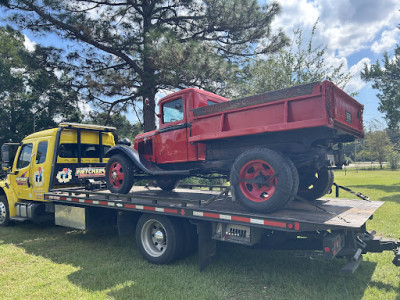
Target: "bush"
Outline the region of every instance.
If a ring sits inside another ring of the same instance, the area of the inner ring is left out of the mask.
[[[389,166],[391,169],[392,170],[397,170],[399,168],[400,160],[400,156],[398,152],[393,151],[389,153],[387,157],[388,159]]]

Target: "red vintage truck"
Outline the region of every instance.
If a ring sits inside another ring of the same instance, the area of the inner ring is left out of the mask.
[[[233,101],[206,91],[190,88],[170,94],[159,101],[159,129],[139,135],[135,138],[134,148],[127,144],[116,145],[105,154],[110,158],[106,167],[106,179],[108,188],[114,193],[129,193],[135,180],[146,179],[155,179],[160,187],[165,190],[173,190],[181,178],[192,176],[202,176],[213,173],[217,173],[230,179],[233,200],[252,210],[269,212],[281,209],[298,195],[309,200],[318,199],[330,191],[333,181],[333,168],[339,168],[345,163],[342,148],[342,142],[349,142],[364,136],[362,118],[363,106],[331,82],[323,81],[294,87],[239,99]]]

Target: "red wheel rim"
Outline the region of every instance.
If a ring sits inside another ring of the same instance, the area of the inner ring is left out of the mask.
[[[111,166],[109,170],[109,175],[108,173],[110,183],[112,184],[114,188],[118,188],[123,184],[124,178],[124,174],[122,165],[118,162],[114,162]]]
[[[246,163],[241,169],[239,175],[239,186],[244,196],[248,199],[255,202],[263,202],[269,200],[276,190],[277,180],[274,169],[268,164],[264,161],[260,160],[253,160]]]

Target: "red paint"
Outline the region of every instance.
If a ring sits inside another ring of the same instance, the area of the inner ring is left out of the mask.
[[[300,229],[300,223],[299,222],[295,222],[295,230],[299,231]]]
[[[202,115],[195,117],[192,110],[201,107],[207,107],[209,102],[220,103],[230,100],[202,90],[192,88],[186,89],[171,94],[159,100],[160,114],[163,115],[165,105],[178,99],[182,99],[183,117],[179,120],[173,120],[164,124],[163,117],[160,118],[159,129],[139,135],[135,138],[134,147],[144,159],[161,164],[204,160],[206,148],[202,142],[209,140],[227,138],[264,133],[300,129],[323,126],[339,129],[359,137],[363,137],[363,129],[362,118],[363,106],[356,101],[329,81],[325,81],[321,84],[316,84],[311,94],[279,100]],[[190,128],[183,127],[186,124],[190,124]],[[172,127],[176,130],[167,130]]]
[[[266,162],[261,160],[254,160],[250,161],[243,166],[239,173],[239,177],[244,180],[239,182],[239,186],[243,194],[249,199],[255,202],[265,202],[274,194],[276,190],[277,180],[274,169]],[[261,180],[267,182],[267,184],[259,184],[246,182],[246,180]]]
[[[129,204],[125,204],[125,207],[128,208],[136,209],[136,205]]]
[[[89,204],[93,204],[93,200],[86,200],[85,198],[84,203]]]
[[[156,207],[144,206],[143,205],[143,210],[151,211],[155,211],[156,209]]]
[[[288,224],[288,228],[291,229],[293,229],[293,224]]]
[[[99,201],[99,204],[102,205],[108,206],[108,202],[106,201]]]
[[[237,216],[231,216],[231,220],[233,221],[237,221],[242,222],[250,223],[250,218],[241,217]]]
[[[219,214],[204,212],[203,215],[203,217],[215,218],[218,219],[220,218],[220,214]]]
[[[71,201],[74,202],[79,202],[79,199],[77,198],[72,198]]]
[[[124,178],[123,166],[118,162],[114,162],[111,166],[109,170],[108,174],[110,181],[115,188],[119,188],[122,185]]]
[[[264,220],[264,225],[276,227],[285,228],[287,227],[287,224],[286,223],[273,221]]]
[[[166,213],[178,214],[178,210],[176,209],[171,209],[165,208],[164,211]]]
[[[329,247],[325,247],[324,250],[326,253],[330,253],[330,251],[331,251]]]

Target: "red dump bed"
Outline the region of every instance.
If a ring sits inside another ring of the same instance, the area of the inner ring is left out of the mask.
[[[354,99],[332,83],[326,80],[322,83],[314,83],[244,98],[203,107],[192,110],[193,116],[191,127],[191,135],[188,142],[194,142],[271,132],[284,131],[317,127],[329,127],[337,129],[340,134],[350,134],[356,137],[364,137],[362,118],[363,106]]]

